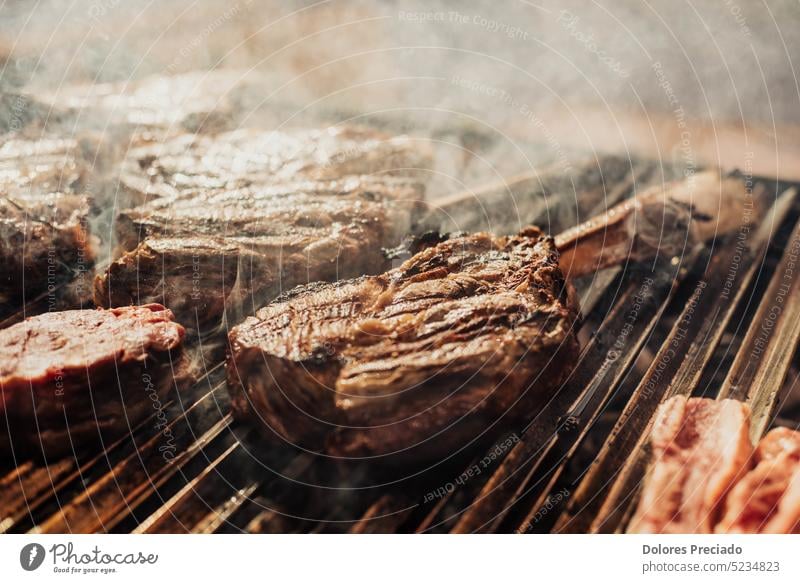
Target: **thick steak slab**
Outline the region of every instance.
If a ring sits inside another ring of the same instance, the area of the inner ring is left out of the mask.
[[[429,150],[409,137],[387,135],[371,129],[352,126],[343,126],[317,130],[302,130],[287,132],[243,129],[212,136],[197,134],[182,135],[159,143],[133,149],[128,155],[122,169],[121,182],[133,199],[145,202],[155,198],[172,196],[188,191],[228,190],[257,185],[268,186],[305,179],[328,180],[350,175],[368,175],[379,174],[408,175],[431,166],[431,155]]]
[[[418,461],[444,457],[512,420],[531,417],[561,383],[576,359],[577,345],[571,329],[576,313],[570,306],[553,241],[532,227],[513,237],[497,237],[484,233],[454,238],[421,251],[399,267],[380,275],[335,283],[303,286],[270,304],[231,331],[228,379],[235,416],[262,424],[268,435],[275,432],[290,443],[340,456],[389,456],[396,454]]]
[[[56,455],[69,452],[101,437],[109,438],[126,433],[147,416],[158,412],[153,403],[165,403],[170,394],[185,387],[192,378],[190,362],[182,347],[184,329],[163,306],[154,304],[109,310],[78,310],[50,313],[34,317],[0,332],[0,383],[2,416],[7,425],[0,433],[0,456],[9,457],[12,447],[16,455],[32,452]]]
[[[334,280],[380,271],[386,263],[382,249],[395,245],[409,230],[419,202],[419,188],[402,180],[353,177],[347,179],[319,182],[306,182],[270,187],[194,192],[155,201],[122,213],[118,221],[118,235],[123,254],[95,282],[95,299],[98,305],[113,306],[155,302],[163,303],[175,312],[177,319],[191,329],[216,327],[226,309],[230,319],[240,320],[237,314],[248,306],[258,306],[297,285],[320,280]]]
[[[216,70],[191,72],[174,75],[152,75],[139,80],[81,85],[65,85],[48,94],[37,94],[37,98],[56,109],[74,127],[78,123],[81,128],[95,129],[106,133],[121,130],[144,132],[148,130],[165,134],[188,131],[211,131],[229,128],[237,92],[245,89],[249,84],[245,72],[237,70]]]
[[[82,193],[88,174],[85,163],[81,159],[79,145],[74,140],[43,138],[38,140],[15,139],[7,141],[0,146],[0,299],[15,303],[25,295],[29,299],[69,278],[77,271],[86,271],[92,269],[95,255],[89,232],[90,201]]]

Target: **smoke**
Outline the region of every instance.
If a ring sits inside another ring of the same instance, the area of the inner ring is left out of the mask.
[[[238,1],[221,4],[208,0],[171,2],[96,0],[86,3],[50,0],[6,5],[0,25],[0,89],[46,97],[54,105],[74,96],[74,84],[117,83],[113,91],[133,91],[146,77],[222,68],[247,79],[247,87],[230,90],[237,124],[275,128],[317,125],[348,120],[424,136],[440,150],[431,192],[441,194],[572,156],[577,151],[636,148],[637,143],[620,124],[627,116],[639,119],[644,136],[656,126],[668,148],[660,154],[674,161],[686,156],[677,151],[688,120],[697,119],[739,127],[744,120],[766,126],[797,123],[800,90],[791,56],[800,51],[797,3],[793,0],[700,2],[663,0],[498,2],[321,0],[316,2]],[[204,90],[186,93],[183,103],[202,99]],[[97,126],[97,119],[84,114],[80,124]],[[691,135],[692,146],[701,139]]]
[[[346,103],[352,99],[378,106],[410,104],[467,106],[480,100],[463,91],[453,91],[450,77],[472,78],[530,98],[533,105],[563,100],[571,104],[614,105],[665,109],[664,96],[652,73],[652,63],[661,62],[691,116],[796,121],[798,86],[791,57],[800,49],[797,2],[789,0],[750,2],[727,0],[715,3],[655,1],[582,2],[578,1],[505,2],[389,1],[256,2],[245,0],[221,5],[208,0],[167,2],[102,0],[80,3],[52,0],[38,3],[14,3],[5,7],[0,32],[9,62],[3,70],[3,84],[31,84],[52,89],[69,82],[118,81],[216,67],[252,68],[290,81],[286,88],[277,91]],[[339,98],[328,94],[337,89],[346,91]]]

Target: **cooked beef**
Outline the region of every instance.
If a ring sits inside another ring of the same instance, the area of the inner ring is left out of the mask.
[[[80,193],[85,185],[88,170],[81,151],[81,146],[76,140],[59,138],[50,136],[43,136],[34,139],[16,138],[3,141],[0,147],[0,188],[4,194],[25,194],[58,192],[73,193]]]
[[[50,93],[38,93],[35,98],[56,109],[64,120],[76,128],[101,130],[105,133],[121,130],[125,132],[148,130],[170,133],[213,131],[230,128],[236,92],[248,83],[245,72],[236,70],[191,72],[177,75],[154,75],[139,80],[85,85],[65,85]]]
[[[99,306],[125,306],[158,301],[168,306],[177,316],[178,320],[189,328],[198,331],[205,330],[207,325],[215,326],[219,324],[239,274],[239,246],[211,237],[186,237],[175,239],[148,239],[131,252],[125,254],[118,260],[112,263],[104,274],[96,276],[94,286],[94,301]]]
[[[390,456],[393,463],[422,461],[443,458],[494,432],[499,423],[531,417],[561,383],[575,361],[577,346],[571,327],[576,314],[569,302],[553,240],[532,227],[513,237],[497,237],[484,233],[452,238],[420,252],[398,267],[377,276],[297,288],[262,309],[231,331],[227,372],[235,417],[260,423],[268,435],[276,433],[291,443],[335,456],[355,457]]]
[[[740,228],[743,216],[763,216],[766,209],[760,197],[754,197],[744,180],[737,174],[722,174],[717,170],[710,170],[692,175],[688,178],[646,188],[634,197],[623,201],[603,214],[592,218],[559,234],[556,239],[561,255],[561,267],[568,278],[577,278],[610,266],[619,265],[627,261],[640,262],[661,256],[666,258],[679,257],[697,243],[719,238]]]
[[[120,213],[117,223],[117,237],[121,251],[131,251],[148,238],[207,236],[236,239],[263,236],[306,236],[335,222],[356,222],[347,218],[347,209],[357,213],[361,208],[388,203],[399,214],[394,218],[397,223],[388,226],[388,230],[404,232],[409,228],[411,213],[418,210],[423,192],[420,184],[403,178],[358,176],[350,176],[337,180],[303,181],[236,189],[202,189],[155,200]]]
[[[715,531],[722,533],[800,533],[800,432],[782,428],[776,428],[768,433],[761,441],[755,452],[755,468],[740,480],[727,497],[724,516]]]
[[[190,362],[182,347],[184,328],[174,322],[171,312],[158,304],[109,310],[79,310],[49,313],[31,318],[0,332],[0,383],[2,415],[7,425],[0,433],[0,456],[5,457],[33,453],[53,456],[72,452],[89,443],[125,434],[150,414],[154,414],[158,403],[164,403],[191,380]]]
[[[129,153],[121,174],[121,183],[134,200],[144,202],[155,197],[172,196],[188,190],[205,192],[216,189],[234,189],[257,185],[271,186],[285,182],[306,179],[328,180],[350,175],[384,174],[405,175],[429,168],[431,155],[424,146],[407,137],[391,137],[370,129],[345,126],[326,129],[289,132],[250,130],[239,130],[215,136],[197,135],[183,135],[164,142],[134,149]]]
[[[676,396],[661,405],[656,416],[650,440],[653,460],[644,484],[637,511],[628,528],[629,533],[711,533],[720,516],[723,500],[730,489],[749,468],[752,450],[749,438],[749,406],[734,400],[716,400]]]
[[[0,148],[0,300],[15,303],[23,298],[30,298],[59,284],[79,272],[90,270],[94,261],[94,250],[88,227],[90,206],[88,198],[80,193],[86,179],[86,170],[78,155],[79,145],[72,140],[43,138],[39,140],[7,140]]]
[[[282,186],[196,192],[158,200],[121,214],[118,223],[118,236],[123,253],[95,283],[95,301],[102,306],[130,305],[153,301],[162,302],[175,312],[178,320],[194,330],[205,330],[219,323],[225,309],[233,319],[244,306],[258,307],[281,292],[311,281],[340,279],[379,271],[385,266],[382,248],[395,245],[409,230],[420,195],[417,187],[401,179],[353,177],[336,181],[296,183]]]
[[[14,302],[25,298],[30,299],[43,292],[50,290],[79,273],[84,273],[93,266],[94,254],[87,226],[88,206],[87,200],[81,196],[56,193],[51,194],[28,196],[16,196],[0,198],[0,300]]]

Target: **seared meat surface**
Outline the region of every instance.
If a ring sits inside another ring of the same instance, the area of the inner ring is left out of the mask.
[[[109,310],[78,310],[49,313],[31,318],[0,332],[0,383],[2,415],[7,425],[0,433],[0,456],[5,457],[33,453],[54,456],[71,452],[89,443],[125,434],[154,411],[154,402],[165,402],[191,380],[190,360],[181,347],[185,329],[174,321],[171,312],[158,304]]]
[[[629,533],[711,533],[719,519],[724,498],[736,482],[750,467],[752,448],[749,437],[749,407],[741,402],[729,399],[718,401],[707,399],[676,396],[661,405],[656,416],[650,440],[653,458],[650,470],[645,480],[637,511],[628,528]]]
[[[24,296],[29,299],[72,276],[75,271],[91,269],[94,261],[94,251],[88,229],[89,201],[81,192],[85,184],[87,170],[79,155],[79,146],[75,141],[50,138],[37,140],[14,139],[6,141],[0,148],[0,299],[15,302]]]
[[[722,533],[800,533],[800,432],[782,428],[776,428],[768,433],[760,442],[754,454],[755,467],[737,483],[727,498],[724,515],[716,531]]]
[[[104,307],[159,301],[175,311],[178,320],[192,328],[218,325],[226,308],[231,319],[246,306],[258,306],[297,285],[319,280],[335,280],[380,271],[385,263],[382,248],[393,246],[409,231],[420,194],[417,188],[401,179],[352,177],[341,180],[297,183],[272,187],[194,192],[155,201],[122,213],[118,220],[118,236],[123,253],[95,283],[95,301]]]
[[[357,222],[347,218],[347,211],[351,209],[356,213],[363,207],[391,203],[403,216],[394,217],[399,223],[386,226],[389,231],[405,232],[409,227],[410,213],[418,207],[422,191],[419,185],[408,180],[388,177],[351,176],[336,180],[316,181],[302,181],[238,189],[197,190],[161,199],[121,212],[117,222],[117,235],[121,251],[134,250],[143,240],[154,238],[196,236],[245,239],[256,236],[299,238],[313,236],[314,230],[324,228],[338,222]]]
[[[149,202],[120,213],[117,226],[121,255],[95,283],[95,298],[98,305],[109,306],[158,301],[174,310],[179,320],[194,330],[214,331],[225,312],[235,322],[245,307],[248,313],[284,291],[308,282],[333,280],[382,271],[386,265],[382,248],[395,246],[409,232],[424,195],[421,183],[405,175],[430,165],[428,152],[415,146],[408,138],[394,138],[366,129],[345,127],[289,133],[245,130],[215,136],[184,136],[160,145],[133,151],[128,186]]]
[[[187,134],[163,142],[131,150],[123,167],[121,182],[135,199],[145,202],[156,197],[171,196],[187,191],[204,192],[217,189],[234,189],[257,185],[273,186],[281,183],[306,179],[328,180],[350,175],[385,174],[404,175],[430,167],[430,153],[407,137],[394,137],[366,128],[345,126],[325,129],[287,132],[244,129],[213,136]]]
[[[88,170],[81,153],[80,144],[75,140],[46,136],[36,139],[10,139],[3,141],[0,147],[0,186],[4,193],[33,192],[54,192],[79,193],[85,184]]]
[[[380,275],[298,288],[263,308],[231,331],[227,378],[235,417],[262,424],[268,436],[275,432],[286,441],[334,456],[355,457],[386,456],[416,462],[442,458],[493,432],[495,423],[531,417],[561,383],[576,358],[577,346],[571,329],[576,312],[569,304],[553,241],[532,227],[513,237],[497,237],[483,233],[449,239],[420,252],[396,268]]]
[[[70,278],[77,272],[91,268],[94,261],[94,254],[86,220],[90,208],[85,197],[60,193],[29,196],[20,195],[0,199],[0,298],[14,302],[23,298],[30,299]]]
[[[245,72],[236,70],[193,71],[176,75],[153,75],[139,80],[81,85],[65,85],[50,93],[37,93],[36,98],[54,109],[72,127],[77,126],[83,129],[96,129],[104,133],[122,130],[126,133],[145,130],[171,134],[184,132],[215,131],[228,128],[235,104],[236,93],[247,84]]]

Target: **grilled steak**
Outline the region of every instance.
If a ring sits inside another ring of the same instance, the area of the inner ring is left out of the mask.
[[[409,138],[391,138],[371,130],[345,127],[333,129],[290,133],[242,130],[217,136],[184,136],[157,146],[135,150],[132,155],[133,166],[124,172],[131,191],[150,202],[121,213],[118,222],[118,237],[123,254],[95,284],[96,303],[107,306],[160,301],[175,311],[179,321],[194,329],[213,330],[225,312],[237,322],[244,305],[259,306],[282,291],[310,281],[330,280],[377,272],[385,267],[382,247],[393,247],[409,230],[423,193],[421,184],[403,175],[430,165],[429,152],[413,147]]]
[[[80,193],[86,177],[85,165],[80,161],[78,144],[72,140],[65,140],[45,138],[40,140],[8,140],[0,148],[0,299],[14,302],[25,296],[29,298],[54,286],[71,276],[74,272],[91,268],[94,261],[93,245],[88,231],[89,200]]]
[[[383,274],[330,284],[316,284],[298,288],[263,308],[231,331],[227,371],[235,417],[261,423],[267,431],[302,447],[346,457],[393,456],[391,462],[418,462],[444,457],[495,431],[498,422],[530,417],[549,398],[571,368],[578,348],[571,329],[576,312],[569,304],[553,241],[532,227],[513,237],[497,237],[484,233],[450,239],[418,253],[398,267]]]
[[[761,441],[755,452],[755,468],[742,478],[731,491],[726,501],[724,515],[715,532],[723,533],[800,533],[800,432],[777,428],[768,433]]]
[[[79,310],[50,313],[34,317],[0,332],[0,381],[2,416],[8,424],[0,433],[0,453],[3,457],[34,452],[50,456],[68,453],[90,442],[125,434],[147,416],[154,413],[156,403],[166,401],[174,391],[183,388],[191,378],[189,357],[182,350],[184,330],[162,306],[152,305],[105,310]]]
[[[44,136],[39,139],[11,139],[4,141],[0,147],[0,186],[4,193],[58,192],[77,193],[81,191],[85,184],[87,176],[87,167],[83,160],[80,144],[75,140]]]
[[[66,85],[49,94],[38,93],[35,98],[57,110],[62,121],[87,130],[96,129],[103,132],[155,130],[160,133],[214,131],[229,128],[236,93],[248,83],[245,72],[234,70],[192,72],[176,75],[153,75],[140,80],[86,85]]]
[[[171,196],[187,191],[207,191],[217,189],[233,189],[256,185],[272,186],[284,182],[306,179],[330,180],[349,175],[365,175],[382,173],[405,174],[430,167],[430,154],[407,137],[391,137],[370,129],[346,126],[337,128],[289,132],[250,130],[239,130],[215,136],[197,135],[183,135],[164,142],[132,149],[123,167],[121,182],[133,199],[144,202],[155,197]]]
[[[752,446],[749,439],[749,406],[734,400],[716,400],[676,396],[661,405],[657,414],[650,440],[653,454],[653,461],[645,481],[637,511],[628,528],[629,533],[712,533],[719,518],[723,500],[730,489],[749,468]]]
[[[25,297],[30,298],[69,279],[76,273],[90,268],[95,260],[87,227],[88,204],[85,197],[56,193],[43,195],[9,197],[0,199],[0,299],[15,302]]]
[[[321,181],[303,181],[236,189],[204,189],[167,197],[121,212],[117,221],[117,237],[121,251],[131,251],[146,239],[193,236],[216,237],[231,239],[264,236],[292,235],[305,236],[336,221],[349,223],[346,213],[349,208],[355,213],[371,205],[383,205],[399,214],[394,218],[399,224],[387,226],[387,230],[406,231],[412,218],[410,214],[418,209],[423,192],[419,184],[403,178],[359,176],[352,176],[341,179]]]
[[[95,298],[98,305],[111,306],[137,304],[152,301],[162,302],[175,312],[179,321],[196,330],[218,325],[226,308],[231,318],[246,305],[258,306],[285,290],[310,281],[331,280],[376,272],[384,267],[383,247],[394,246],[409,229],[420,194],[416,187],[401,179],[353,177],[335,181],[295,183],[281,186],[188,193],[158,200],[121,214],[118,223],[118,237],[124,254],[96,279]]]

